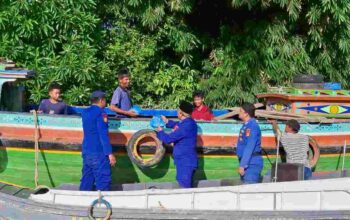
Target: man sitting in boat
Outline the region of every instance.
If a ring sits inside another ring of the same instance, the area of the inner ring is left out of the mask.
[[[241,106],[239,113],[239,117],[244,123],[240,131],[237,146],[237,155],[239,160],[239,164],[238,173],[240,174],[241,180],[244,184],[248,184],[257,183],[261,181],[261,174],[263,167],[263,161],[261,153],[261,131],[259,126],[255,118],[255,109],[254,104],[248,103]]]
[[[40,104],[38,109],[38,113],[51,114],[67,114],[67,104],[66,106],[65,102],[61,101],[61,89],[59,85],[55,83],[54,83],[49,86],[49,99],[46,99],[42,100]]]
[[[203,92],[199,91],[195,91],[193,95],[193,102],[195,106],[195,108],[193,112],[192,113],[192,118],[195,120],[204,120],[209,121],[213,119],[214,117],[211,110],[210,111],[209,107],[204,104],[204,96]]]
[[[198,166],[198,161],[196,149],[197,135],[197,125],[195,121],[191,118],[191,114],[193,110],[193,105],[187,102],[181,102],[178,110],[177,115],[180,120],[179,122],[172,121],[162,116],[167,128],[174,128],[173,132],[169,134],[165,133],[161,127],[158,127],[157,137],[162,141],[167,144],[173,143],[174,147],[173,151],[174,163],[176,167],[176,179],[178,183],[181,188],[192,188],[192,183],[193,175],[195,171]]]
[[[304,165],[304,179],[307,180],[311,178],[312,174],[311,166],[310,166],[308,158],[309,142],[309,138],[307,135],[299,134],[300,129],[300,125],[298,121],[293,119],[286,122],[285,131],[284,133],[281,132],[278,125],[276,120],[270,121],[274,129],[275,135],[279,137],[280,142],[286,153],[287,163],[298,163]]]
[[[83,110],[82,115],[83,130],[84,136],[82,146],[82,152],[83,162],[82,175],[80,187],[80,191],[90,191],[94,190],[109,191],[111,182],[111,166],[115,166],[116,160],[113,154],[108,133],[108,117],[104,110],[106,104],[105,93],[101,91],[94,91],[91,96],[91,106],[88,108]]]
[[[132,101],[130,96],[130,92],[128,89],[130,82],[130,77],[128,69],[124,68],[126,69],[121,69],[118,73],[118,79],[119,85],[116,90],[115,90],[111,101],[110,108],[113,111],[117,113],[117,117],[119,118],[136,117],[137,115],[134,111],[130,110],[132,109]]]

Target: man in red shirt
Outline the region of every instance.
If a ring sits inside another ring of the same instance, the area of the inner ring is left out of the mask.
[[[204,103],[204,96],[203,92],[199,91],[195,91],[193,95],[193,100],[195,108],[193,112],[192,113],[192,118],[196,120],[204,120],[209,121],[213,120],[214,116],[212,112],[209,107],[207,107]]]

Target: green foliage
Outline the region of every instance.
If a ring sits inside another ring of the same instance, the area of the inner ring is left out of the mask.
[[[65,92],[64,98],[71,104],[81,104],[86,103],[90,90],[94,87],[93,82],[98,81],[101,76],[95,72],[99,69],[100,61],[97,59],[96,54],[98,48],[95,42],[103,32],[95,32],[98,28],[99,20],[94,13],[95,7],[95,2],[91,0],[61,1],[48,0],[46,1],[8,1],[0,2],[0,55],[9,57],[24,66],[36,70],[37,74],[36,78],[26,83],[30,96],[30,100],[37,103],[42,98],[47,96],[47,89],[50,83],[55,81],[61,84]]]
[[[71,104],[80,105],[88,104],[88,96],[92,90],[99,89],[106,90],[110,98],[117,85],[116,73],[120,68],[128,67],[132,75],[132,94],[135,103],[151,108],[174,108],[181,99],[190,100],[194,89],[203,89],[207,95],[207,103],[216,108],[233,106],[246,101],[255,101],[255,94],[266,91],[269,86],[282,86],[289,85],[293,76],[302,72],[323,74],[327,80],[340,81],[346,88],[350,87],[350,7],[350,0],[337,1],[263,0],[246,1],[242,0],[211,1],[179,0],[112,0],[33,0],[29,1],[3,0],[0,4],[0,55],[14,60],[21,65],[36,71],[38,76],[25,82],[30,101],[36,103],[47,95],[47,87],[54,80],[63,86],[65,101]]]

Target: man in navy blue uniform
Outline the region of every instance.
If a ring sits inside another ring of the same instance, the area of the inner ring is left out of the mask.
[[[261,131],[259,126],[255,118],[255,108],[253,104],[248,103],[241,106],[239,113],[239,117],[244,123],[240,131],[237,146],[237,155],[239,160],[239,164],[238,173],[240,174],[242,182],[246,184],[255,183],[260,182],[261,178],[261,172],[263,168],[263,161],[261,153]]]
[[[111,178],[111,166],[115,166],[116,160],[112,152],[112,148],[108,134],[108,119],[107,115],[104,111],[106,104],[105,93],[101,91],[94,91],[91,96],[91,106],[82,112],[82,118],[84,137],[82,145],[82,152],[83,162],[82,175],[80,187],[80,191],[90,191],[97,190],[106,191],[110,190]]]
[[[192,183],[193,175],[195,171],[198,166],[198,161],[196,149],[197,135],[197,125],[195,121],[191,118],[191,114],[194,108],[193,105],[187,102],[181,102],[181,103],[177,112],[177,115],[180,120],[179,122],[169,120],[163,116],[162,118],[166,124],[166,128],[172,128],[174,131],[169,134],[165,133],[160,126],[158,129],[157,137],[162,141],[167,144],[173,143],[174,145],[173,153],[174,163],[176,167],[176,179],[178,183],[181,188],[192,188]]]

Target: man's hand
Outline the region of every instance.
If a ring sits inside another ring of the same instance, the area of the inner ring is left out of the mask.
[[[133,111],[127,111],[126,114],[130,117],[136,117],[139,115]]]
[[[161,119],[167,124],[169,120],[164,116],[162,114]]]
[[[243,167],[239,167],[238,169],[238,173],[242,176],[244,176],[245,172],[245,169]]]
[[[112,154],[110,154],[109,157],[110,164],[111,166],[115,166],[116,162],[116,159],[114,155]]]
[[[160,126],[158,126],[157,131],[159,132],[163,130]]]

